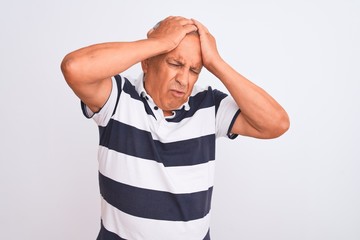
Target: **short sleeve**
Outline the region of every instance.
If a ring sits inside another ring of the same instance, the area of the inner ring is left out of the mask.
[[[219,94],[219,92],[220,91],[214,90],[218,92],[215,96],[215,102],[217,107],[216,110],[216,137],[227,137],[231,139],[235,139],[237,136],[237,134],[233,134],[230,132],[235,121],[240,112],[240,110],[233,98],[223,93]],[[220,100],[216,98],[216,95],[221,95],[220,96]]]
[[[116,107],[119,100],[120,91],[121,87],[121,76],[117,76],[112,78],[112,89],[110,94],[109,97],[104,105],[98,112],[94,113],[82,102],[81,103],[82,112],[86,118],[91,118],[100,126],[106,126],[110,119]]]

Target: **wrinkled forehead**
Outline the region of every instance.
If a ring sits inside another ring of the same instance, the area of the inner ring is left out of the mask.
[[[188,64],[200,68],[202,65],[201,49],[200,42],[199,34],[198,33],[194,31],[186,35],[176,48],[171,51],[167,53],[156,56],[151,58],[153,61],[159,61],[171,59],[176,60],[184,64]]]
[[[190,60],[194,63],[198,63],[200,64],[202,63],[201,52],[200,38],[197,32],[194,31],[186,35],[182,41],[180,43],[177,48],[176,48],[172,51],[178,54],[182,57],[186,58]]]

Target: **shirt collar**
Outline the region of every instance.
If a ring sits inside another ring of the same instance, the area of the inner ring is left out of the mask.
[[[139,95],[140,96],[144,98],[149,101],[153,102],[155,106],[155,104],[153,100],[149,94],[146,91],[144,87],[144,75],[143,73],[135,80],[134,84],[135,88]],[[177,109],[172,109],[175,110],[180,110],[184,108],[184,110],[188,111],[190,110],[190,106],[188,102],[189,99]]]

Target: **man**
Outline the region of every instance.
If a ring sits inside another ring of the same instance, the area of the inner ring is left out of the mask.
[[[263,90],[239,74],[222,59],[217,50],[215,39],[201,23],[195,20],[181,17],[167,17],[148,32],[147,39],[131,42],[117,42],[98,44],[80,49],[67,55],[61,65],[64,77],[77,96],[81,99],[84,115],[95,120],[100,130],[99,165],[99,179],[102,198],[101,227],[98,239],[157,240],[195,240],[210,239],[209,228],[211,198],[213,186],[215,151],[215,141],[217,137],[227,136],[234,139],[238,134],[258,138],[274,138],[283,134],[289,128],[289,119],[283,108]],[[229,91],[231,96],[210,88],[194,87],[203,66],[219,79]],[[128,79],[118,74],[140,61],[143,72],[138,79]]]

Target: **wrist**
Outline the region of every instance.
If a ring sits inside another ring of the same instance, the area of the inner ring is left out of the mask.
[[[151,49],[158,53],[157,55],[162,54],[169,52],[177,47],[177,45],[172,41],[168,39],[162,38],[148,38],[150,39],[146,39],[151,42]]]
[[[211,61],[204,61],[204,65],[206,69],[215,75],[218,75],[216,74],[220,72],[218,71],[223,71],[226,67],[227,65],[225,61],[219,56],[219,57],[211,59],[213,60]]]

